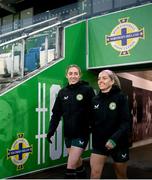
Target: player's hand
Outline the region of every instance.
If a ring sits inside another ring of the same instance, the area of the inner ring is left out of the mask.
[[[116,144],[113,140],[109,139],[106,144],[105,147],[109,150],[113,149],[116,145]]]
[[[51,137],[52,137],[50,133],[49,134],[48,132],[47,137],[48,142],[52,144],[52,142]]]

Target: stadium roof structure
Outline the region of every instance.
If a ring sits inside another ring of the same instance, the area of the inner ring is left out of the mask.
[[[47,0],[0,0],[0,17],[3,17],[11,14],[15,14],[19,11],[21,11],[28,8],[34,7],[38,14],[39,13],[44,12],[44,11],[53,9],[61,7],[65,5],[66,5],[78,2],[80,0],[57,0],[53,1]]]

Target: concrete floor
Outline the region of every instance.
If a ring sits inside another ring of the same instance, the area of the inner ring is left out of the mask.
[[[152,179],[152,144],[148,144],[150,145],[145,145],[141,147],[138,147],[130,149],[130,159],[128,163],[128,179]],[[38,172],[14,178],[17,179],[62,179],[64,178],[65,164],[64,166],[56,167],[57,168],[52,168]],[[100,178],[103,179],[116,179],[115,174],[113,170],[111,160],[109,160],[105,165],[102,177]],[[88,176],[89,179],[90,171],[89,159],[86,160],[84,160],[84,164],[86,168]]]

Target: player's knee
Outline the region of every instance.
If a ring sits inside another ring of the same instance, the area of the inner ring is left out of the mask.
[[[101,170],[95,169],[97,168],[92,168],[91,171],[91,178],[93,179],[100,178],[101,174]]]

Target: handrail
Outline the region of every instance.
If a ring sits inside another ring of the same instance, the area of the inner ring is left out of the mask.
[[[7,42],[1,43],[0,46],[1,47],[9,44],[26,38],[29,36],[26,34],[22,36],[14,39]]]
[[[88,13],[82,13],[78,15],[77,15],[62,21],[60,21],[54,24],[44,28],[34,31],[28,34],[24,34],[23,36],[16,38],[7,42],[1,43],[0,46],[1,47],[17,41],[27,38],[38,33],[48,29],[59,25],[69,21],[75,19],[79,17],[81,17],[87,14]]]
[[[87,14],[88,13],[82,13],[79,15],[77,15],[62,21],[60,21],[54,25],[56,26],[64,23],[77,18],[83,16]],[[31,33],[29,33],[29,36],[34,35],[38,33],[46,30],[52,27],[55,27],[52,25],[47,27],[46,27],[35,31]]]
[[[85,12],[83,13],[82,13],[79,15],[66,19],[61,22],[64,23],[74,19],[85,15],[88,13]]]
[[[0,35],[0,38],[2,38],[9,35],[19,32],[24,30],[38,26],[38,25],[46,23],[54,20],[58,18],[57,17],[53,17],[55,18],[52,18],[48,20],[34,24],[31,25],[23,28],[21,28],[17,30],[13,31]]]
[[[35,31],[28,34],[28,36],[30,36],[34,35],[38,33],[46,30],[59,25],[62,23],[60,22],[58,22],[54,24],[43,28]]]

